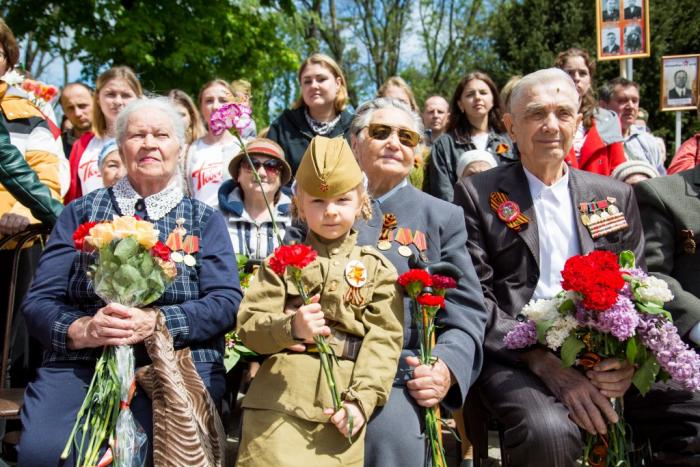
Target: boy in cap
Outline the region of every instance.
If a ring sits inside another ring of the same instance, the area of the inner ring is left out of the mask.
[[[311,141],[297,170],[294,202],[297,216],[308,224],[309,230],[305,243],[318,252],[317,259],[302,270],[302,280],[312,298],[311,304],[302,306],[294,314],[284,314],[285,303],[299,295],[291,280],[277,275],[265,260],[239,308],[237,330],[244,344],[260,354],[267,355],[243,402],[244,411],[242,436],[238,460],[238,466],[329,465],[364,465],[364,425],[376,407],[386,402],[394,377],[403,340],[403,313],[402,294],[397,285],[397,273],[392,264],[373,247],[356,245],[357,233],[351,228],[357,217],[370,215],[369,199],[363,183],[363,175],[346,140],[341,137],[331,139],[318,136]],[[325,335],[337,358],[333,365],[336,383],[344,401],[342,410],[334,411],[331,397],[313,341],[315,335]],[[352,415],[352,432],[349,433],[348,412]],[[348,443],[346,435],[353,435],[353,444]]]

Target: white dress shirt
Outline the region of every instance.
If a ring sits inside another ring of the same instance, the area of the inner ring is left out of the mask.
[[[568,188],[569,178],[569,172],[564,164],[565,175],[551,186],[547,186],[533,174],[523,167],[528,183],[534,206],[538,231],[540,276],[532,298],[537,299],[552,297],[562,290],[561,283],[562,278],[561,272],[567,259],[572,256],[580,254],[581,250],[576,225],[575,212],[571,195]]]

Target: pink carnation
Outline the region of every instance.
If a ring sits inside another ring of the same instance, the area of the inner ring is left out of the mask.
[[[228,130],[235,129],[240,135],[244,129],[250,126],[252,121],[251,116],[252,112],[251,108],[245,105],[236,103],[228,103],[217,110],[211,115],[209,125],[212,133],[218,136]]]

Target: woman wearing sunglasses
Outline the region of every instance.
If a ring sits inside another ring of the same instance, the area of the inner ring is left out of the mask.
[[[432,146],[430,160],[428,164],[429,193],[437,197],[451,202],[453,198],[453,187],[462,174],[457,173],[457,164],[460,156],[466,151],[478,149],[489,151],[500,165],[517,159],[513,154],[512,145],[501,119],[501,104],[498,90],[492,80],[487,74],[478,71],[467,74],[459,83],[452,97],[450,105],[450,116],[446,132]]]
[[[342,135],[349,139],[348,129],[353,116],[346,108],[348,98],[346,81],[342,70],[333,59],[324,54],[314,53],[301,64],[298,76],[301,94],[296,102],[271,124],[267,137],[275,141],[283,148],[293,174],[295,174],[302,157],[312,138],[319,135],[331,138]]]
[[[228,167],[232,179],[223,183],[219,190],[219,208],[227,220],[228,229],[235,253],[244,255],[251,259],[261,259],[270,255],[279,244],[273,229],[273,222],[265,205],[265,196],[270,202],[281,238],[291,222],[291,200],[280,188],[291,180],[291,169],[285,160],[282,148],[275,142],[265,138],[256,138],[245,145],[252,161],[252,168],[242,150],[231,161]],[[262,189],[255,179],[254,171],[257,172],[262,182]]]
[[[425,448],[420,407],[433,407],[441,403],[452,410],[461,407],[471,384],[476,377],[482,361],[482,338],[486,319],[481,288],[466,248],[467,235],[461,210],[456,206],[433,197],[413,187],[407,179],[414,162],[423,130],[422,119],[406,105],[395,99],[378,98],[359,106],[351,126],[352,149],[367,179],[368,191],[374,202],[372,220],[358,225],[358,243],[378,249],[393,265],[400,275],[415,266],[416,262],[432,264],[445,260],[464,272],[456,287],[447,294],[445,309],[438,314],[439,330],[434,354],[439,358],[432,366],[419,365],[416,356],[419,339],[415,327],[411,325],[411,302],[404,297],[404,344],[388,402],[374,413],[368,424],[365,441],[365,466],[409,466],[421,467],[425,465]]]

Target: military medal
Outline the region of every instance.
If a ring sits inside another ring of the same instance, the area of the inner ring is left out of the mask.
[[[426,254],[427,246],[427,242],[425,233],[417,230],[416,231],[413,238],[413,243],[419,251],[419,255],[421,260],[427,263],[428,259]]]
[[[508,197],[503,192],[492,192],[489,198],[491,208],[495,212],[499,219],[505,223],[510,228],[517,232],[521,230],[523,225],[527,224],[530,220],[521,211],[517,203],[508,199]]]
[[[397,226],[397,220],[395,215],[391,213],[387,213],[383,215],[383,222],[381,231],[377,246],[378,249],[384,251],[391,249],[391,242],[393,239],[393,231]]]
[[[399,254],[405,257],[408,257],[412,255],[412,252],[409,246],[413,241],[413,237],[410,229],[406,228],[399,228],[396,233],[394,240],[401,245],[397,250]]]
[[[690,255],[694,255],[696,252],[696,243],[694,239],[694,234],[693,230],[687,229],[683,229],[685,230],[681,230],[681,235],[683,239],[683,250],[686,254]]]
[[[183,251],[186,253],[183,259],[184,264],[191,267],[197,264],[193,254],[199,251],[199,237],[191,235],[184,239],[183,247]]]
[[[177,251],[173,251],[170,256],[170,259],[175,262],[178,263],[182,262],[184,258],[182,254],[183,253],[181,253]]]
[[[581,214],[581,222],[588,230],[594,240],[611,233],[627,229],[628,225],[624,215],[620,211],[618,207],[614,205],[616,198],[609,197],[604,200],[584,203],[579,203],[579,211]]]
[[[367,280],[367,270],[365,265],[359,260],[351,260],[346,265],[344,273],[345,278],[350,287],[344,298],[344,300],[357,306],[362,306],[365,302],[365,301],[360,292],[360,288],[366,284]]]

